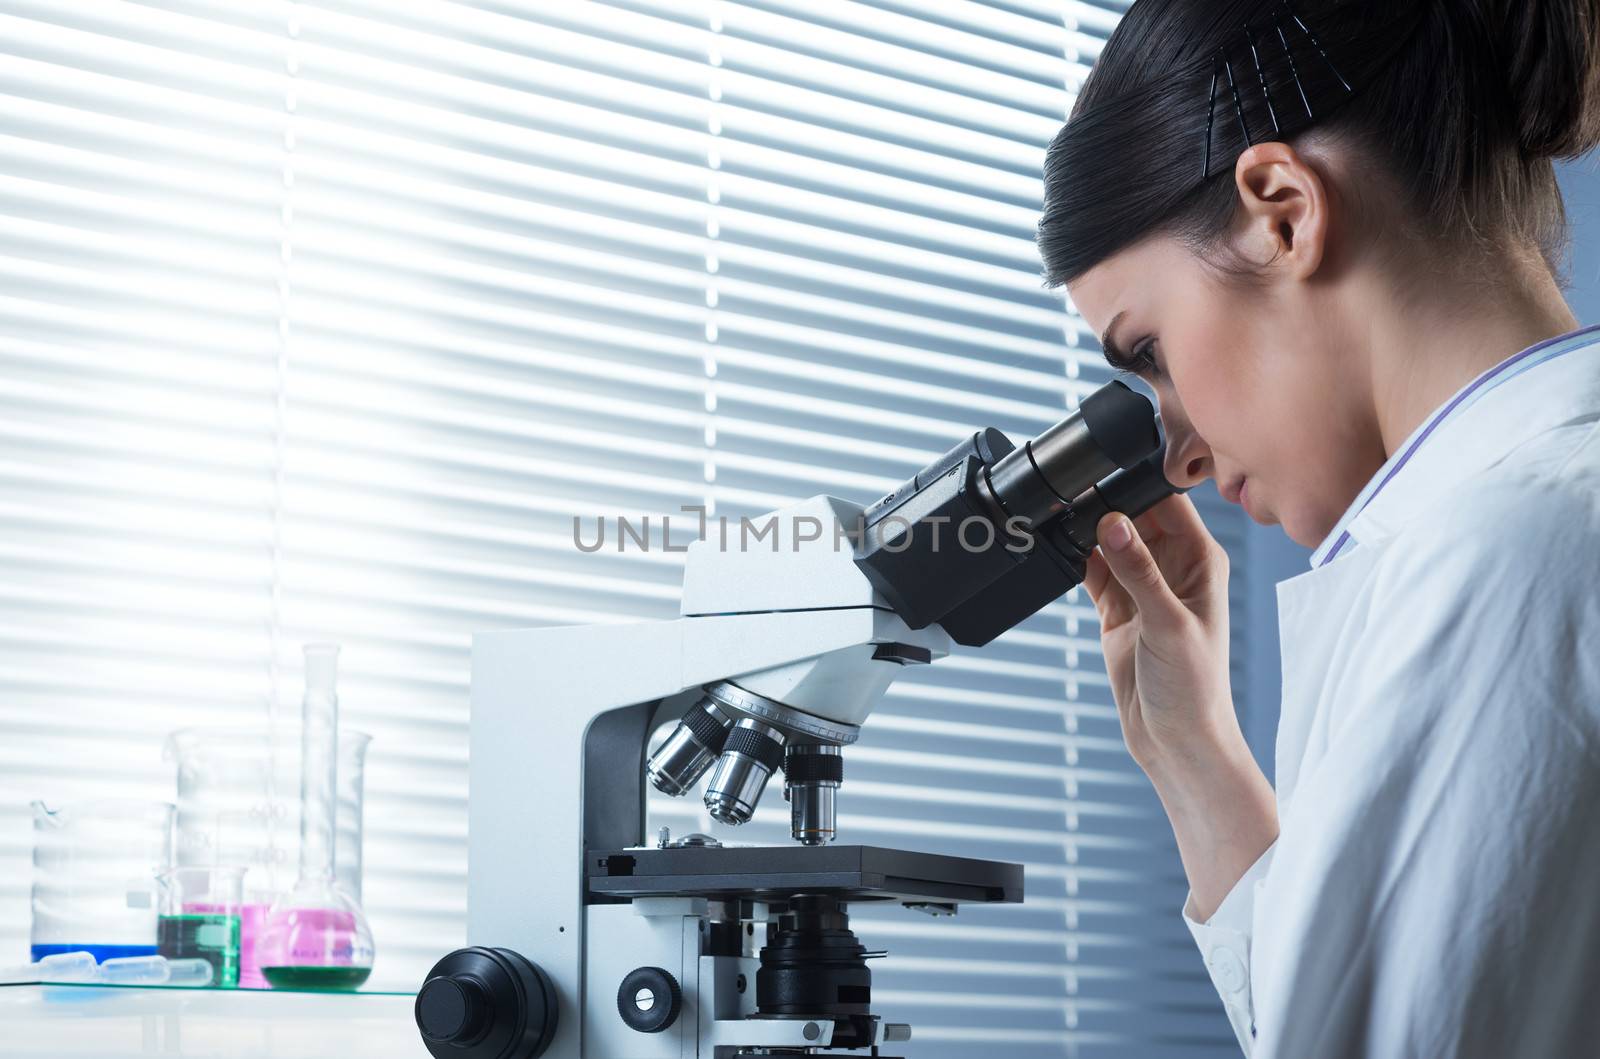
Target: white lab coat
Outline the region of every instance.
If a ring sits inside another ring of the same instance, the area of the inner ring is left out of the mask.
[[[1600,1056],[1600,328],[1564,340],[1572,349],[1501,383],[1440,424],[1347,527],[1353,541],[1328,563],[1278,584],[1283,670],[1282,708],[1276,751],[1280,835],[1203,925],[1187,899],[1182,910],[1246,1055],[1259,1059],[1436,1059],[1547,1059]]]

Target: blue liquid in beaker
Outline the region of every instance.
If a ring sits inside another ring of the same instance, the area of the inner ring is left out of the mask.
[[[48,956],[81,951],[90,952],[100,964],[108,959],[125,957],[158,955],[158,947],[154,945],[36,944],[31,945],[31,960],[37,962]]]

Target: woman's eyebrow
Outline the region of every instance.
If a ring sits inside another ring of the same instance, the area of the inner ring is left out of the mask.
[[[1117,345],[1112,333],[1126,314],[1125,310],[1117,313],[1113,318],[1101,336],[1100,341],[1105,358],[1110,366],[1119,370],[1125,370],[1130,360],[1126,353]]]

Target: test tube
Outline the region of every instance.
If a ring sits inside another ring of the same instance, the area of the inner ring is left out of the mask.
[[[98,965],[94,955],[87,951],[52,954],[43,958],[34,965],[38,970],[40,981],[63,981],[86,980],[96,976]]]
[[[213,963],[205,958],[186,958],[180,959],[168,960],[168,976],[166,984],[170,986],[181,986],[199,988],[209,987],[212,983],[215,971]]]
[[[158,985],[167,983],[169,975],[168,961],[161,955],[126,957],[108,959],[99,965],[98,980],[109,984],[130,985]]]
[[[0,984],[85,980],[95,977],[97,964],[93,954],[85,951],[54,954],[35,962],[0,968]]]

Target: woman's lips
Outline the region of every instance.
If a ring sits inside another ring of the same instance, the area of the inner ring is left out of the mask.
[[[1237,480],[1237,484],[1230,482],[1226,485],[1219,486],[1219,492],[1226,500],[1242,507],[1250,518],[1258,523],[1262,521],[1250,507],[1248,489],[1248,477],[1242,476]]]
[[[1241,485],[1240,498],[1241,505],[1249,517],[1258,524],[1265,526],[1278,524],[1278,520],[1274,517],[1270,517],[1270,512],[1265,510],[1258,512],[1251,505],[1251,496],[1246,485]]]

